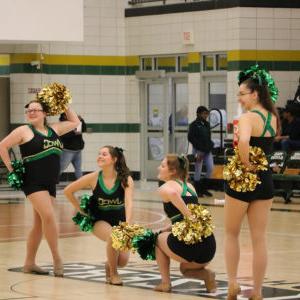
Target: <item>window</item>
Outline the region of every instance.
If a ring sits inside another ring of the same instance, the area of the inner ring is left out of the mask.
[[[227,70],[227,55],[225,54],[204,54],[202,57],[202,66],[203,71],[222,71]]]
[[[141,61],[141,70],[144,71],[148,71],[152,70],[152,59],[151,57],[149,58],[142,58]]]
[[[219,70],[227,70],[227,58],[226,54],[219,54],[215,57],[217,58],[216,61],[217,64],[216,69]]]
[[[203,71],[214,71],[214,56],[212,55],[207,55],[203,56]]]
[[[173,56],[157,56],[142,57],[140,60],[140,70],[143,71],[160,70],[164,70],[167,72],[187,72],[188,70],[188,60],[187,55],[175,55]]]

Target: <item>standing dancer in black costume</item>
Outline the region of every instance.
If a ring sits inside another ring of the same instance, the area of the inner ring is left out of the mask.
[[[0,155],[4,163],[9,171],[13,171],[8,150],[14,146],[19,145],[25,169],[23,191],[32,204],[33,208],[34,223],[27,240],[27,252],[23,270],[26,273],[48,274],[48,272],[37,266],[35,262],[37,251],[44,233],[53,257],[54,271],[54,276],[63,276],[63,266],[60,254],[58,248],[58,232],[54,213],[53,204],[56,194],[56,185],[60,170],[60,154],[62,150],[62,144],[58,137],[72,130],[78,126],[79,120],[76,114],[69,107],[66,112],[67,121],[47,125],[46,120],[47,109],[39,101],[32,101],[25,106],[28,125],[19,126],[0,142]]]
[[[107,262],[105,266],[106,270],[106,282],[113,285],[122,285],[122,280],[118,274],[117,267],[125,267],[129,258],[129,252],[117,251],[112,247],[111,231],[113,226],[118,225],[120,221],[130,223],[132,218],[132,201],[134,184],[125,160],[122,148],[109,146],[105,146],[99,150],[97,162],[101,170],[86,175],[80,178],[66,187],[64,191],[65,195],[79,213],[81,211],[80,204],[74,194],[77,191],[88,188],[93,190],[89,207],[96,221],[93,226],[92,233],[101,240],[106,241]]]
[[[161,274],[162,280],[160,284],[155,287],[154,291],[167,292],[171,292],[170,271],[170,259],[180,262],[180,270],[184,276],[197,279],[204,280],[207,291],[212,292],[216,291],[215,273],[210,270],[205,268],[215,255],[216,247],[215,239],[213,233],[209,236],[196,244],[188,245],[183,242],[178,240],[171,232],[171,226],[167,226],[158,236],[156,250],[156,260]],[[172,223],[183,220],[183,216],[191,217],[191,213],[187,206],[190,203],[198,204],[198,197],[196,192],[191,184],[186,182],[188,174],[188,161],[186,157],[173,154],[168,154],[164,159],[159,167],[158,179],[166,182],[157,190],[163,202],[165,212]]]
[[[271,171],[269,167],[268,170],[259,172],[261,184],[257,185],[254,191],[244,192],[236,192],[226,185],[225,206],[225,255],[229,286],[227,299],[231,300],[235,300],[240,290],[237,280],[237,272],[240,254],[238,237],[243,219],[247,215],[251,237],[253,250],[253,280],[254,282],[252,294],[249,299],[257,300],[262,299],[262,286],[266,269],[267,263],[266,229],[273,196],[273,184]],[[267,77],[265,77],[259,68],[258,71],[240,73],[238,100],[242,106],[247,112],[240,116],[238,134],[239,132],[238,148],[241,162],[250,170],[254,168],[249,161],[249,146],[255,146],[260,147],[267,155],[271,153],[274,137],[279,129],[279,119],[269,92]]]

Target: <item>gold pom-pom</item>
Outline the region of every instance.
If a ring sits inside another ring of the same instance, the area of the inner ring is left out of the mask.
[[[210,236],[213,232],[214,227],[212,221],[212,217],[208,209],[201,205],[195,204],[188,204],[187,206],[192,213],[191,217],[185,217],[182,221],[174,223],[172,226],[172,234],[177,237],[179,241],[184,241],[185,244],[189,245],[201,242],[203,238]]]
[[[249,160],[252,166],[253,166],[253,170],[249,171],[240,160],[238,148],[234,148],[234,155],[228,159],[228,163],[224,166],[223,175],[224,179],[227,181],[230,188],[238,192],[243,192],[254,191],[257,185],[262,183],[257,172],[267,170],[268,162],[266,156],[264,152],[261,148],[251,146],[249,152]]]
[[[117,226],[113,226],[113,228],[111,234],[112,242],[112,246],[115,250],[124,251],[128,251],[132,249],[132,240],[134,236],[141,235],[143,234],[145,230],[142,226],[135,224],[131,225],[125,222],[119,222],[121,223]]]
[[[47,108],[47,115],[52,116],[58,115],[65,112],[68,108],[68,104],[71,103],[71,97],[70,92],[64,85],[55,82],[55,83],[50,84],[41,89],[41,90],[37,95],[37,100],[44,104]]]

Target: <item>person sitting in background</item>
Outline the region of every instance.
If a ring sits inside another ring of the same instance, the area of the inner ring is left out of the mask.
[[[82,163],[82,151],[84,147],[84,142],[82,136],[82,132],[86,132],[86,125],[82,117],[78,116],[80,123],[78,127],[64,135],[60,137],[64,147],[63,152],[60,159],[60,171],[61,173],[68,167],[71,162],[73,164],[76,180],[82,176],[82,171],[81,167]],[[64,122],[66,118],[66,114],[61,114],[59,120]]]
[[[297,90],[294,97],[294,102],[296,102],[300,103],[300,76],[299,78],[299,82]]]
[[[289,152],[291,151],[300,150],[300,120],[296,118],[295,113],[295,112],[292,107],[287,107],[284,111],[283,113],[282,132],[280,136],[275,137],[275,139],[274,148],[277,150],[281,150]]]

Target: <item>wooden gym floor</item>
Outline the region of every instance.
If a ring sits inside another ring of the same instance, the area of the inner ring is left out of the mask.
[[[56,206],[57,219],[59,223],[60,237],[59,243],[65,266],[65,278],[24,274],[20,270],[25,254],[25,241],[32,222],[32,216],[31,205],[20,192],[13,192],[0,188],[0,300],[9,299],[62,299],[66,300],[87,299],[137,300],[144,299],[222,299],[226,298],[226,278],[223,251],[223,212],[222,201],[216,206],[214,198],[221,199],[225,196],[221,192],[214,193],[214,197],[210,199],[200,199],[202,203],[208,204],[213,215],[216,228],[215,233],[217,241],[217,253],[210,267],[217,272],[218,290],[216,294],[206,294],[204,289],[203,282],[182,278],[178,270],[178,264],[174,261],[171,268],[173,292],[169,294],[153,292],[151,288],[159,282],[159,275],[155,262],[146,262],[139,259],[137,255],[131,255],[130,262],[128,266],[120,270],[124,283],[123,287],[110,286],[104,283],[105,244],[90,234],[79,232],[77,227],[72,224],[71,218],[75,212],[59,190]],[[281,200],[276,199],[271,215],[268,229],[269,251],[269,263],[264,286],[265,299],[300,299],[300,208],[299,199],[294,199],[292,204],[284,205]],[[164,225],[166,221],[162,208],[161,202],[154,192],[157,185],[153,183],[149,183],[141,185],[137,184],[134,203],[134,221],[154,229],[158,229]],[[239,276],[243,291],[249,289],[249,283],[251,279],[251,247],[247,222],[245,221],[241,233],[241,259],[239,271]],[[51,255],[44,239],[38,253],[38,263],[51,269]]]

